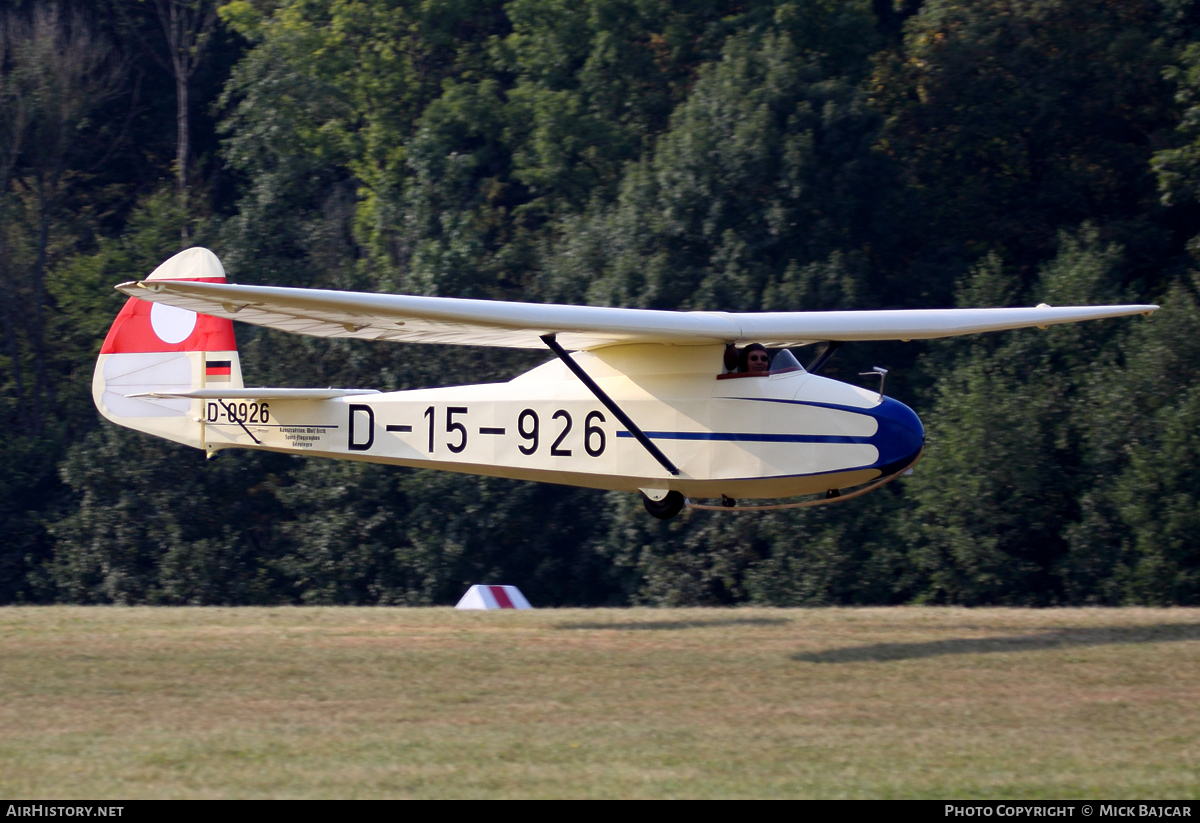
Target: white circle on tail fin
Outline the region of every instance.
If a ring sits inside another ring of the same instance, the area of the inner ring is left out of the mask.
[[[156,335],[164,342],[170,344],[176,344],[185,340],[192,334],[197,322],[197,314],[192,311],[160,303],[154,303],[151,309],[151,324]]]

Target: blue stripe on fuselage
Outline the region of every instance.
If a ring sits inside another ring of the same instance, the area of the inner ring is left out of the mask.
[[[781,403],[839,410],[875,418],[878,425],[876,433],[870,436],[712,432],[675,432],[655,431],[645,432],[649,438],[660,440],[756,442],[779,442],[813,444],[864,444],[876,446],[878,454],[877,461],[863,468],[878,468],[884,475],[914,460],[924,444],[924,430],[917,415],[909,408],[898,401],[884,397],[879,404],[869,409],[822,402],[766,398],[730,397],[721,399]],[[632,434],[627,431],[617,431],[618,438],[632,438]]]
[[[870,444],[871,437],[832,435],[783,434],[755,433],[693,432],[674,432],[648,431],[644,433],[651,439],[697,441],[781,442],[803,443]],[[617,437],[632,438],[632,434],[627,431],[617,431]]]

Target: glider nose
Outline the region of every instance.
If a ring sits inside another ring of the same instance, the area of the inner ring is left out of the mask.
[[[872,439],[879,452],[877,467],[885,476],[900,470],[915,460],[924,445],[925,431],[917,415],[907,406],[891,398],[884,397],[879,405],[870,412],[878,423],[878,431]]]

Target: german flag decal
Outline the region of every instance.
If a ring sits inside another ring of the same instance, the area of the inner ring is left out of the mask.
[[[206,377],[206,382],[231,382],[231,361],[227,360],[207,360],[205,373]]]

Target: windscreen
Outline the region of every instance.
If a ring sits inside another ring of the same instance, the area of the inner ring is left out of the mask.
[[[770,367],[770,374],[772,375],[799,371],[803,371],[803,367],[789,349],[782,349],[775,352]]]

